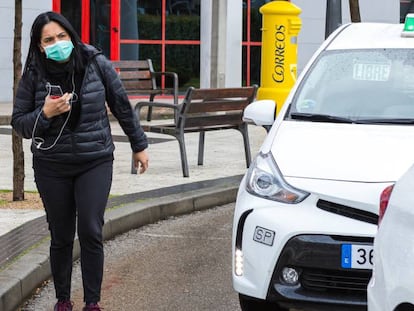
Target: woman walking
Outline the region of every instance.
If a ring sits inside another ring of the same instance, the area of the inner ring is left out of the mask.
[[[77,229],[81,250],[81,266],[85,305],[83,310],[101,310],[99,305],[104,261],[102,230],[104,222],[104,213],[112,181],[114,143],[112,139],[107,107],[116,118],[129,139],[136,167],[143,173],[148,168],[147,141],[146,136],[139,124],[119,78],[108,59],[99,51],[93,47],[82,43],[70,23],[60,14],[53,12],[39,14],[32,25],[30,46],[23,73],[16,94],[11,125],[24,138],[32,139],[33,167],[36,184],[44,205],[51,236],[50,259],[57,301],[54,311],[72,311],[71,292],[72,258],[74,237]]]

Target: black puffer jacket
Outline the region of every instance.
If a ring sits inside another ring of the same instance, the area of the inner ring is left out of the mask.
[[[84,52],[88,60],[79,96],[80,102],[80,116],[76,127],[72,130],[66,126],[55,146],[49,150],[41,150],[46,148],[37,148],[33,143],[31,149],[35,157],[45,160],[76,163],[94,160],[112,154],[115,148],[111,134],[110,124],[105,103],[107,103],[112,113],[116,117],[129,140],[133,152],[143,151],[147,146],[146,136],[139,124],[117,73],[113,68],[109,60],[96,49],[90,46],[85,46],[86,50]],[[47,93],[46,86],[46,81],[41,81],[35,70],[30,70],[20,81],[16,95],[11,124],[18,133],[25,138],[32,138],[32,134],[37,117],[38,121],[36,126],[35,137],[41,137],[44,141],[41,147],[47,147],[53,144],[67,116],[63,115],[47,119],[40,113]]]

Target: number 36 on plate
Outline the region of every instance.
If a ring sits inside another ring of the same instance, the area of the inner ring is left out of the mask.
[[[341,255],[341,264],[342,268],[361,269],[372,269],[373,265],[373,245],[347,244],[343,244],[341,250],[342,254]]]

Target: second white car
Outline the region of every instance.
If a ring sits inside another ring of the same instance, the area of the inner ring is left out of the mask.
[[[414,270],[413,266],[414,250],[414,168],[413,165],[394,186],[390,186],[384,189],[381,198],[379,228],[374,241],[374,253],[375,253],[373,274],[368,287],[368,311],[414,311]]]

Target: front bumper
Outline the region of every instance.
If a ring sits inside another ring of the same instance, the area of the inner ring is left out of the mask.
[[[284,302],[288,306],[290,301],[295,301],[294,306],[305,305],[320,304],[335,305],[339,306],[366,307],[367,300],[366,295],[366,289],[372,273],[372,271],[363,269],[347,269],[341,268],[341,245],[350,243],[373,244],[373,238],[360,238],[341,236],[315,235],[300,235],[290,239],[286,244],[281,253],[271,278],[267,294],[266,301]],[[298,284],[294,286],[286,284],[282,279],[282,269],[285,267],[293,268],[298,271],[300,276]]]
[[[233,260],[233,288],[242,295],[275,302],[287,307],[298,307],[334,310],[347,309],[367,309],[366,287],[371,276],[371,270],[341,268],[341,244],[372,244],[377,229],[375,215],[356,208],[348,209],[346,205],[336,204],[327,205],[328,197],[324,197],[325,202],[322,207],[320,196],[312,195],[301,203],[287,206],[252,196],[241,188],[236,205],[233,227],[233,259],[237,250],[241,250],[243,261],[243,275],[235,275],[235,260]],[[290,285],[283,282],[280,276],[284,267],[292,267],[301,272],[298,284]],[[254,239],[257,227],[274,232],[274,241],[261,243]]]

